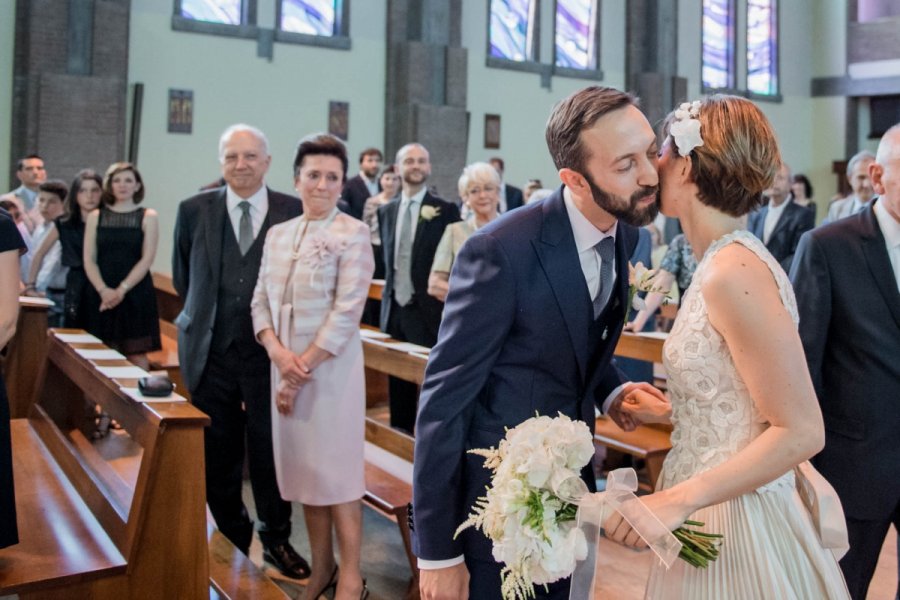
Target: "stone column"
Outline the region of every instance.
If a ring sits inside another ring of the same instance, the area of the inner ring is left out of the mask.
[[[674,106],[686,99],[686,79],[677,77],[677,50],[678,0],[630,0],[627,4],[626,27],[626,88],[640,97],[642,110],[655,128]]]
[[[432,172],[428,185],[436,188],[439,196],[449,201],[457,200],[456,183],[466,160],[468,131],[467,92],[467,51],[460,47],[461,34],[462,0],[388,0],[385,143],[386,161],[393,162],[396,151],[406,143],[417,142],[425,146],[431,154]]]
[[[49,177],[70,181],[78,170],[89,167],[102,171],[112,162],[124,159],[125,141],[130,0],[16,0],[16,14],[11,153],[12,161],[31,153],[38,153],[44,158]],[[11,164],[11,181],[15,182],[15,164]]]

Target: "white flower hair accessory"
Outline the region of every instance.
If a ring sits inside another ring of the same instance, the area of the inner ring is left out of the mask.
[[[699,119],[700,108],[701,104],[700,101],[694,101],[690,103],[686,102],[681,104],[674,114],[675,119],[671,126],[669,132],[673,139],[678,149],[679,155],[683,157],[687,157],[694,148],[703,145],[703,141],[700,133],[701,123]]]

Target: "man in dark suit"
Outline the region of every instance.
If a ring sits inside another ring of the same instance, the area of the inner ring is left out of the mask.
[[[430,156],[424,146],[416,143],[404,145],[397,153],[396,162],[402,185],[401,196],[378,208],[379,231],[381,237],[386,275],[381,305],[381,328],[396,339],[430,347],[436,342],[444,304],[427,293],[427,283],[438,244],[447,225],[460,220],[458,207],[429,193],[425,185],[431,171]],[[393,426],[412,433],[415,421],[418,390],[415,384],[392,377],[389,381],[390,421]]]
[[[791,178],[790,170],[786,164],[782,164],[773,182],[772,187],[765,192],[769,199],[768,203],[750,215],[748,221],[748,230],[761,239],[769,251],[780,264],[786,273],[790,272],[791,264],[801,236],[815,226],[815,216],[813,212],[794,203],[790,194]]]
[[[342,211],[358,219],[362,218],[363,210],[366,200],[380,191],[379,174],[383,160],[383,155],[379,149],[371,147],[363,150],[359,157],[360,173],[346,181],[342,192],[341,201],[339,205]]]
[[[852,599],[864,600],[890,524],[900,530],[900,319],[900,124],[886,132],[879,145],[876,160],[868,170],[877,198],[859,213],[811,231],[802,237],[791,275],[798,303],[801,339],[824,418],[826,433],[825,449],[812,461],[838,492],[847,520],[850,549],[840,562]]]
[[[211,417],[211,426],[205,430],[206,482],[208,504],[219,529],[241,552],[248,553],[254,528],[242,499],[242,476],[245,447],[265,558],[288,577],[308,578],[310,566],[288,543],[291,530],[291,505],[280,497],[274,468],[270,408],[270,363],[266,352],[254,337],[249,305],[257,279],[266,233],[271,226],[300,215],[301,207],[298,199],[269,190],[263,182],[271,160],[264,133],[247,125],[233,125],[220,138],[219,155],[226,186],[193,196],[179,204],[174,237],[173,284],[184,301],[184,309],[175,321],[179,329],[178,349],[181,372],[195,405]]]
[[[492,558],[490,542],[480,531],[468,530],[454,541],[454,532],[489,483],[490,472],[483,468],[483,459],[466,453],[469,448],[497,447],[506,430],[537,414],[554,416],[559,412],[594,426],[595,406],[602,406],[625,427],[634,425],[618,411],[625,393],[637,386],[652,390],[647,384],[626,384],[610,362],[623,325],[628,292],[628,261],[638,241],[638,231],[626,222],[645,225],[655,217],[658,186],[656,135],[631,96],[611,88],[589,87],[558,103],[547,125],[547,143],[564,185],[546,200],[530,204],[485,226],[468,239],[455,260],[439,340],[428,361],[417,423],[412,508],[414,550],[419,559],[422,599],[445,598],[500,599],[501,566]],[[536,590],[539,598],[568,598],[568,579]],[[591,465],[582,472],[587,486],[595,488]]]
[[[521,206],[524,204],[524,198],[522,190],[520,188],[507,184],[504,177],[505,164],[502,158],[498,157],[493,157],[489,159],[489,163],[496,169],[500,176],[501,180],[500,201],[499,212],[503,213]]]

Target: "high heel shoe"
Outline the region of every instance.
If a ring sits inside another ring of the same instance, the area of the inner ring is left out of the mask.
[[[360,595],[360,600],[366,600],[369,596],[369,589],[368,591],[366,579],[363,579],[363,588]]]
[[[333,570],[332,574],[328,583],[314,595],[307,594],[304,598],[307,600],[317,600],[328,591],[335,592],[338,580],[338,573],[339,567],[336,565]]]

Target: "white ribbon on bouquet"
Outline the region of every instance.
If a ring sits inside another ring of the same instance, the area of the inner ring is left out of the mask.
[[[605,517],[617,511],[668,568],[678,559],[682,545],[672,533],[634,493],[638,488],[637,474],[630,468],[622,468],[610,472],[607,479],[606,491],[597,493],[588,493],[586,484],[579,478],[571,478],[557,486],[557,495],[567,501],[578,505],[578,526],[585,535],[589,552],[585,559],[578,562],[571,577],[570,600],[587,600],[593,597],[597,548],[601,527]],[[573,492],[573,487],[579,491]]]

